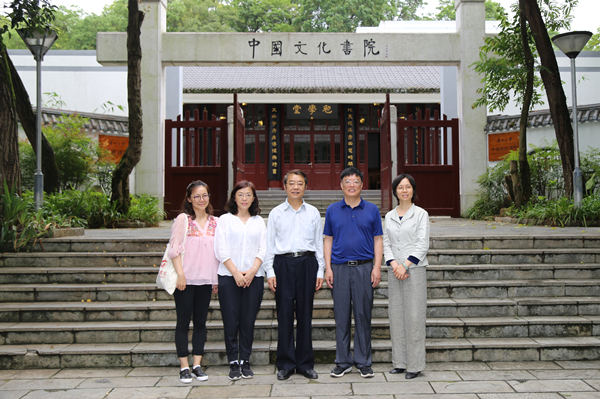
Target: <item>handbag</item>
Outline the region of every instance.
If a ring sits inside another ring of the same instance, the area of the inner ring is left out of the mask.
[[[166,290],[172,296],[175,290],[178,277],[173,264],[172,259],[167,256],[171,247],[170,241],[166,249],[161,262],[156,280],[157,287]],[[185,241],[188,234],[189,222],[186,216],[186,226],[185,230],[186,232],[182,244],[185,249]],[[180,256],[183,264],[184,251],[181,251]]]

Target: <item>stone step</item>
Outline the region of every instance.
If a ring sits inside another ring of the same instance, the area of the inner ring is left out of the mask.
[[[56,268],[36,267],[5,267],[0,269],[0,284],[91,284],[114,283],[155,283],[158,270],[158,266],[154,267],[106,267],[102,268],[94,267],[60,267]]]
[[[76,322],[117,322],[122,321],[155,322],[176,320],[175,305],[173,300],[149,301],[61,302],[24,302],[0,303],[0,323],[53,323]],[[521,297],[517,298],[501,298],[427,299],[427,318],[462,318],[503,317],[519,318],[535,316],[579,316],[586,317],[600,315],[600,297]],[[317,298],[314,302],[313,319],[334,319],[333,308],[331,300]],[[264,299],[256,320],[276,320],[275,301],[271,299]],[[388,318],[388,299],[374,299],[373,318]],[[209,309],[208,320],[222,320],[218,300],[212,300]]]
[[[5,345],[36,344],[87,344],[139,342],[174,342],[176,321],[116,321],[114,322],[74,322],[52,323],[0,323],[0,344]],[[600,336],[600,316],[530,316],[524,317],[438,318],[427,318],[426,334],[428,338],[492,338]],[[255,324],[254,339],[258,341],[277,341],[277,319],[258,319]],[[331,319],[313,319],[312,326],[313,341],[335,340],[335,321]],[[372,339],[390,339],[389,318],[372,318]],[[207,341],[218,342],[224,339],[222,320],[212,320],[207,323]],[[190,326],[190,339],[193,330]]]
[[[449,265],[516,264],[600,264],[600,248],[562,248],[556,249],[465,249],[458,250],[446,249],[430,249],[427,255],[428,260],[431,265]],[[8,253],[0,255],[0,267],[91,267],[150,266],[159,265],[162,259],[162,253],[152,252],[92,252],[88,253],[74,252],[32,253],[22,252],[24,253]]]
[[[600,280],[594,279],[544,279],[539,280],[433,280],[428,282],[428,298],[454,298],[458,299],[531,297],[600,296]],[[148,283],[112,283],[90,284],[0,284],[0,302],[53,302],[76,301],[133,301],[166,300],[171,298],[164,290],[157,288],[154,282]],[[379,299],[387,298],[388,292],[387,281],[382,281],[374,291],[374,297]],[[326,286],[314,294],[316,299],[331,299],[331,290]],[[273,299],[273,293],[267,289],[266,284],[263,299]]]
[[[86,284],[119,283],[144,283],[151,284],[155,283],[158,266],[145,267],[141,266],[101,267],[45,267],[6,267],[0,268],[0,284]],[[600,264],[546,264],[532,265],[431,265],[427,267],[427,277],[430,282],[438,280],[450,281],[459,280],[514,280],[581,279],[600,279]],[[381,270],[382,281],[387,281],[390,268],[384,265]],[[265,295],[269,295],[268,286],[265,282]]]
[[[83,368],[169,366],[179,366],[174,343],[158,342],[135,343],[81,344],[54,344],[0,345],[0,369],[11,369]],[[434,338],[426,340],[426,362],[512,361],[597,360],[600,354],[600,339],[596,337],[554,337],[550,338]],[[264,365],[274,363],[277,345],[277,341],[254,341],[250,362],[255,365]],[[222,365],[227,364],[224,342],[207,342],[203,359],[203,365]],[[319,363],[335,363],[335,341],[314,341],[315,360]],[[391,362],[391,344],[389,340],[372,340],[373,362]]]
[[[430,241],[430,250],[459,249],[463,250],[480,249],[556,249],[563,248],[567,249],[600,248],[600,237],[575,235],[553,236],[499,236],[431,236]],[[82,237],[66,237],[68,238],[43,239],[43,248],[37,244],[31,251],[46,253],[59,252],[81,252],[85,253],[96,252],[118,252],[164,252],[169,237],[144,239],[132,238],[125,238],[117,240]],[[1,261],[7,254],[0,254],[0,265],[2,265]]]

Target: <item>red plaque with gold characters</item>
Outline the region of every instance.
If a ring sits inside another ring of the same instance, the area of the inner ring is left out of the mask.
[[[518,130],[513,132],[499,133],[492,134],[488,134],[488,156],[490,162],[501,161],[503,156],[507,155],[511,151],[518,151],[519,147],[519,134]]]

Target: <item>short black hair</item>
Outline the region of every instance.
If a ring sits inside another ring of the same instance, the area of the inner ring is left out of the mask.
[[[395,178],[394,179],[392,183],[392,193],[399,203],[399,199],[397,193],[397,188],[400,183],[404,178],[408,179],[409,182],[413,189],[413,193],[412,202],[418,201],[417,190],[417,186],[415,181],[413,177],[409,174],[402,174],[400,175],[399,175]]]
[[[253,196],[253,202],[249,208],[249,212],[251,216],[255,216],[260,214],[261,210],[259,206],[259,201],[257,196],[255,187],[253,183],[245,180],[241,180],[234,187],[232,191],[229,199],[226,204],[225,209],[227,211],[234,215],[238,214],[238,209],[237,204],[235,201],[235,197],[238,191],[242,189],[247,187],[251,188]]]
[[[196,215],[192,205],[187,199],[191,199],[191,196],[194,189],[200,186],[205,187],[210,197],[210,190],[208,185],[204,182],[200,180],[195,180],[190,183],[187,187],[186,191],[186,195],[181,206],[181,213],[185,213],[195,219]],[[209,197],[209,203],[205,210],[208,215],[213,215],[213,208]]]
[[[361,183],[364,179],[363,173],[358,169],[354,167],[348,167],[342,171],[340,177],[340,181],[342,181],[345,177],[353,175],[360,177],[361,181]]]
[[[286,185],[288,180],[289,176],[293,174],[296,175],[303,177],[306,187],[308,184],[308,179],[306,173],[299,169],[293,169],[295,170],[291,170],[285,174],[283,181],[284,185]]]

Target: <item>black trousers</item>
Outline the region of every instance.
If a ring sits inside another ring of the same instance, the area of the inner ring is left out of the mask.
[[[275,294],[278,324],[278,340],[276,366],[280,370],[295,370],[301,372],[314,368],[314,358],[312,342],[312,315],[318,265],[315,257],[301,257],[295,258],[279,256],[275,256],[274,265],[277,285]],[[296,314],[296,343],[294,346],[294,314]]]
[[[212,285],[187,285],[183,291],[176,289],[173,294],[176,306],[177,320],[175,334],[175,340],[178,358],[189,356],[188,341],[189,326],[193,315],[194,322],[192,340],[193,349],[192,354],[196,356],[202,356],[204,352],[204,347],[206,340],[206,324],[207,316],[212,290]]]
[[[218,275],[219,293],[219,300],[224,328],[224,336],[228,361],[249,360],[251,354],[254,334],[254,327],[256,318],[262,301],[264,289],[264,277],[255,277],[249,287],[245,288],[238,287],[233,276],[224,276]]]

